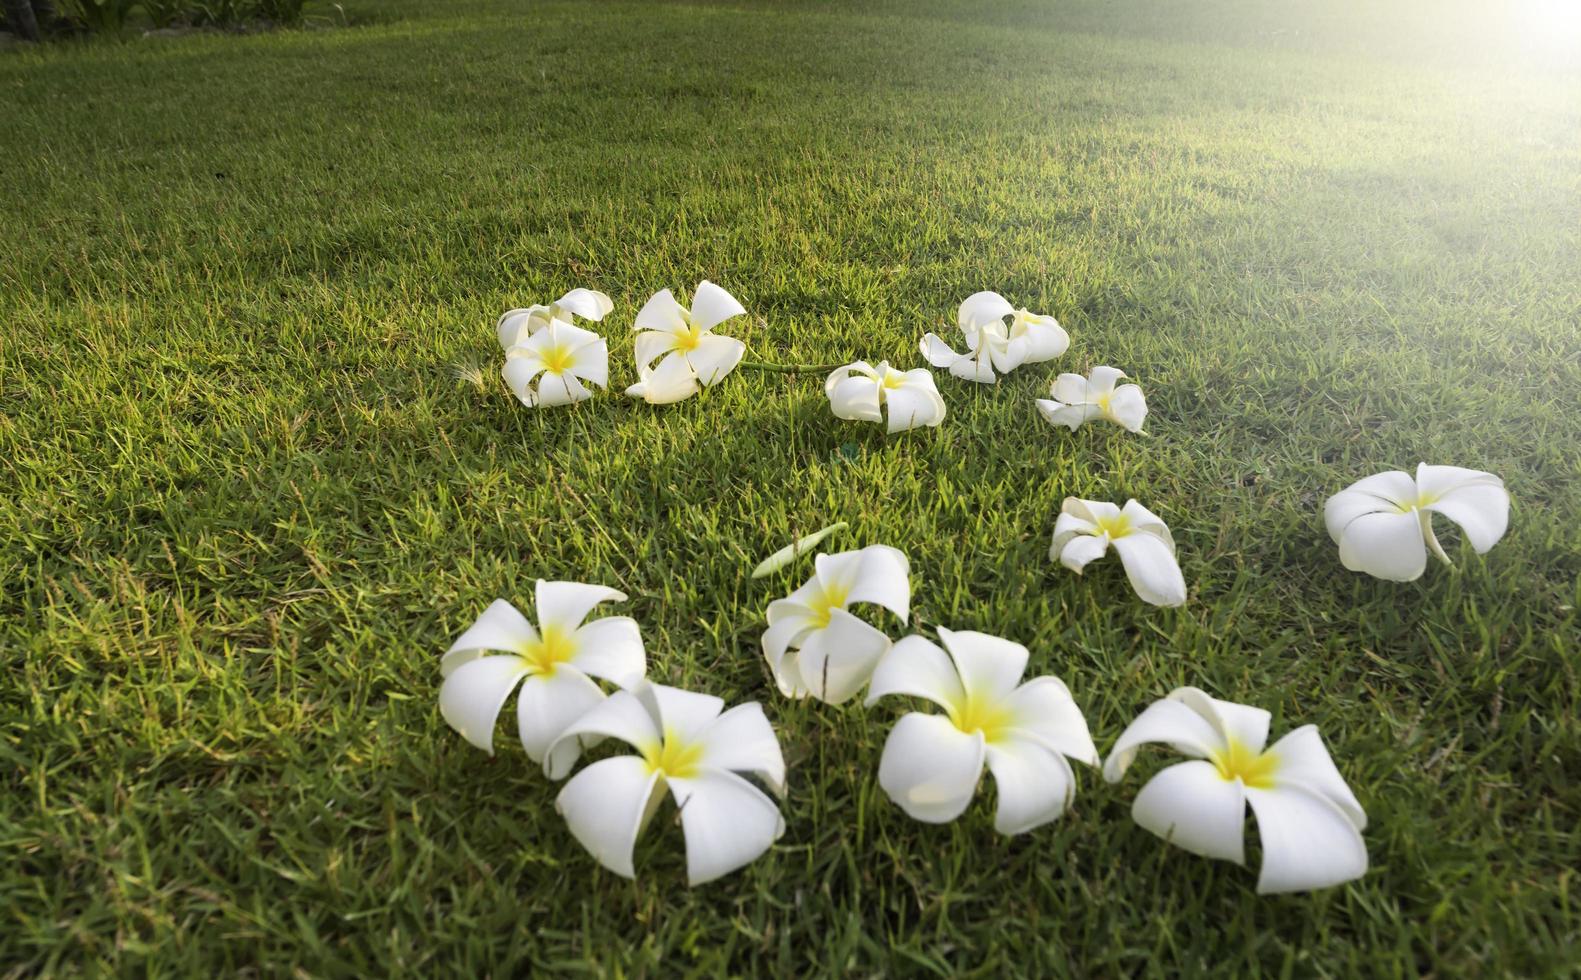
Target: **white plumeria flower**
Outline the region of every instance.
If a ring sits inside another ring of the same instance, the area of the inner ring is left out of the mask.
[[[958,325],[969,349],[959,354],[932,332],[925,335],[919,346],[924,357],[936,367],[948,368],[953,376],[983,383],[996,382],[996,373],[1008,373],[1023,364],[1049,360],[1062,354],[1069,348],[1069,336],[1053,317],[1014,308],[998,293],[983,291],[968,297],[958,309]]]
[[[703,386],[713,386],[733,371],[742,359],[746,347],[740,340],[711,333],[718,324],[746,312],[740,303],[725,290],[705,279],[696,287],[691,311],[679,304],[667,288],[651,297],[635,318],[633,329],[639,332],[634,346],[640,381],[625,392],[653,404],[666,404],[688,398]],[[662,356],[656,369],[652,363]]]
[[[1064,683],[1050,675],[1019,683],[1029,660],[1027,648],[1019,644],[983,633],[938,629],[947,652],[918,635],[897,642],[876,667],[866,703],[870,706],[886,694],[927,698],[945,710],[944,716],[913,712],[902,716],[888,736],[880,762],[879,783],[892,800],[915,820],[940,824],[958,818],[974,797],[985,763],[994,776],[998,794],[995,829],[1004,834],[1022,834],[1059,817],[1076,794],[1074,776],[1066,756],[1096,767],[1099,759],[1085,720]]]
[[[1478,555],[1488,552],[1502,537],[1508,528],[1509,496],[1501,479],[1490,473],[1451,466],[1437,466],[1421,463],[1414,479],[1404,471],[1389,471],[1365,478],[1327,499],[1324,512],[1327,529],[1340,548],[1340,559],[1346,568],[1391,581],[1412,581],[1424,574],[1427,549],[1447,564],[1451,563],[1432,530],[1431,515],[1437,512],[1459,525]]]
[[[816,556],[814,576],[787,597],[770,603],[767,612],[768,628],[760,640],[767,661],[782,694],[795,698],[813,697],[831,703],[842,703],[858,693],[891,643],[887,635],[847,611],[852,603],[865,602],[882,606],[906,622],[909,615],[909,560],[893,546],[873,545],[863,549]]]
[[[569,323],[577,316],[593,321],[600,321],[614,308],[610,296],[595,290],[578,288],[571,290],[550,305],[536,304],[529,307],[509,310],[497,320],[497,334],[501,347],[508,350],[557,319]]]
[[[1360,833],[1367,824],[1365,813],[1335,767],[1314,725],[1295,729],[1265,751],[1271,714],[1263,709],[1217,700],[1195,688],[1183,687],[1149,706],[1121,735],[1104,765],[1105,780],[1118,783],[1143,743],[1164,743],[1195,759],[1160,770],[1138,793],[1131,812],[1140,826],[1193,853],[1243,864],[1245,808],[1248,802],[1256,816],[1264,856],[1256,892],[1267,894],[1323,888],[1361,877],[1368,868],[1368,856]]]
[[[776,803],[739,773],[758,777],[778,796],[785,794],[785,764],[774,732],[757,702],[742,704],[721,713],[725,702],[714,696],[643,683],[631,691],[617,691],[571,724],[553,747],[544,766],[550,778],[562,778],[571,768],[561,760],[575,757],[574,750],[559,751],[586,738],[612,737],[632,745],[640,754],[607,758],[588,765],[567,783],[555,802],[574,835],[603,866],[626,878],[634,878],[633,849],[637,838],[658,807],[666,785],[676,802],[685,839],[689,885],[702,884],[739,869],[764,853],[784,833],[785,825]]]
[[[647,666],[638,624],[629,617],[610,617],[582,623],[594,606],[608,600],[625,601],[625,594],[603,586],[541,579],[536,583],[536,611],[540,624],[535,628],[509,601],[495,600],[469,629],[455,641],[441,662],[440,710],[446,721],[471,743],[493,755],[493,736],[497,717],[511,693],[521,681],[517,715],[519,737],[531,760],[541,763],[564,728],[606,697],[593,676],[624,686],[641,681]],[[569,755],[555,760],[569,766],[575,759],[577,746],[571,742],[561,750]]]
[[[557,319],[508,350],[502,376],[521,402],[530,407],[547,407],[569,404],[591,398],[593,393],[581,382],[587,382],[602,387],[607,386],[608,364],[607,344],[600,336]]]
[[[1147,408],[1141,388],[1135,384],[1127,384],[1116,387],[1116,382],[1126,376],[1123,371],[1107,366],[1097,366],[1086,379],[1075,373],[1063,373],[1051,385],[1052,400],[1039,399],[1036,403],[1041,414],[1052,425],[1066,425],[1073,431],[1086,421],[1103,418],[1132,432],[1140,432],[1147,413]]]
[[[1186,586],[1178,564],[1172,535],[1162,520],[1132,498],[1122,508],[1110,503],[1066,497],[1055,527],[1049,556],[1080,575],[1088,563],[1103,556],[1111,543],[1118,552],[1132,587],[1144,601],[1157,606],[1180,606],[1186,601]]]
[[[931,373],[925,369],[902,371],[890,367],[886,360],[875,368],[863,360],[835,369],[826,380],[825,390],[835,417],[851,420],[880,422],[884,420],[882,406],[888,405],[889,414],[887,431],[893,433],[921,426],[938,426],[947,412]]]

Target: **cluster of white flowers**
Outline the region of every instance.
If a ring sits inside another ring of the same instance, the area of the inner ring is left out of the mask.
[[[648,683],[641,631],[627,616],[582,622],[597,604],[626,597],[603,586],[538,581],[536,628],[509,603],[499,599],[456,641],[441,662],[443,718],[469,741],[491,753],[497,716],[518,685],[518,733],[527,754],[552,780],[569,776],[584,749],[607,737],[624,741],[638,752],[589,764],[566,784],[556,803],[574,835],[604,866],[631,878],[634,841],[669,789],[679,808],[692,884],[739,869],[766,851],[785,829],[777,804],[745,776],[783,798],[786,768],[774,732],[756,702],[726,710],[720,698]],[[996,829],[1022,834],[1056,819],[1074,799],[1076,779],[1068,760],[1101,764],[1085,718],[1065,683],[1050,674],[1021,682],[1030,658],[1026,646],[989,634],[936,627],[941,646],[917,634],[899,640],[852,612],[852,606],[877,606],[907,624],[911,605],[910,561],[898,548],[875,545],[817,557],[807,583],[768,606],[760,647],[782,694],[840,704],[866,691],[865,705],[896,695],[930,700],[945,713],[908,712],[891,729],[879,763],[878,784],[907,815],[932,824],[951,821],[968,809],[986,766],[997,787]],[[1242,863],[1245,809],[1254,810],[1262,846],[1260,894],[1311,889],[1355,879],[1366,872],[1365,816],[1313,726],[1298,727],[1268,748],[1269,712],[1182,687],[1147,707],[1120,735],[1102,766],[1105,779],[1117,783],[1145,743],[1163,743],[1193,759],[1160,770],[1137,794],[1131,813],[1140,826],[1195,854]],[[1414,476],[1395,470],[1362,479],[1327,500],[1323,516],[1345,567],[1392,581],[1412,581],[1424,573],[1428,551],[1449,563],[1430,522],[1436,512],[1459,525],[1476,553],[1486,553],[1507,531],[1509,497],[1500,478],[1486,472],[1423,463]],[[608,383],[608,348],[603,338],[573,320],[602,321],[614,306],[603,292],[575,288],[553,303],[509,311],[497,323],[507,385],[526,406],[544,407],[581,401]],[[746,345],[712,330],[746,311],[728,292],[704,280],[687,310],[665,289],[647,301],[634,322],[637,380],[625,393],[653,404],[678,402],[727,377],[742,361]],[[1171,532],[1163,520],[1133,498],[1123,505],[1068,497],[1055,523],[1049,558],[1078,573],[1113,546],[1138,597],[1155,606],[1180,606],[1188,596]],[[1071,338],[1053,317],[1014,307],[996,292],[978,292],[962,303],[956,319],[967,349],[960,354],[931,332],[918,345],[926,361],[958,378],[981,383],[1067,352]],[[930,371],[856,361],[830,373],[824,391],[837,418],[884,423],[890,433],[942,424],[947,409]],[[1075,429],[1099,418],[1139,433],[1148,412],[1142,390],[1115,367],[1097,366],[1087,375],[1060,373],[1035,409],[1052,425]],[[760,564],[754,579],[785,566],[844,523],[804,538]]]

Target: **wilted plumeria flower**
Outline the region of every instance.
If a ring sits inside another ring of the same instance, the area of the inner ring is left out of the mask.
[[[1084,717],[1061,680],[1048,675],[1020,684],[1029,652],[1020,644],[982,633],[941,629],[937,631],[948,653],[918,635],[897,642],[876,666],[866,704],[870,706],[885,695],[907,695],[931,700],[946,711],[944,716],[913,712],[900,718],[888,736],[880,763],[879,783],[892,800],[915,819],[940,824],[958,818],[973,798],[985,763],[995,778],[998,794],[995,828],[1003,834],[1025,833],[1060,816],[1075,794],[1074,776],[1066,756],[1096,767],[1099,760]]]
[[[596,290],[578,288],[570,291],[549,305],[536,304],[530,307],[509,310],[497,320],[497,335],[502,348],[509,350],[555,320],[572,323],[575,315],[593,321],[601,321],[612,309],[613,305],[609,296]]]
[[[863,360],[836,369],[828,377],[825,388],[833,413],[841,419],[880,422],[884,420],[881,406],[887,405],[889,412],[887,431],[893,433],[921,426],[937,426],[944,420],[946,410],[931,373],[925,369],[899,371],[882,362],[875,368]]]
[[[1124,372],[1112,367],[1094,367],[1087,379],[1072,373],[1060,374],[1051,385],[1052,400],[1038,399],[1036,404],[1043,417],[1053,425],[1066,425],[1073,431],[1086,421],[1102,418],[1121,426],[1131,432],[1140,432],[1148,410],[1142,391],[1135,383],[1116,387],[1116,382],[1125,376]]]
[[[761,638],[762,649],[781,692],[792,698],[810,696],[831,703],[841,703],[860,691],[891,642],[886,634],[848,612],[852,603],[866,602],[885,607],[905,622],[909,615],[909,561],[901,551],[884,545],[873,545],[863,549],[815,556],[815,575],[786,598],[772,601],[767,610],[768,628]]]
[[[1195,759],[1163,769],[1144,786],[1134,801],[1132,815],[1140,826],[1196,854],[1243,864],[1244,811],[1248,802],[1256,816],[1264,857],[1256,891],[1267,894],[1323,888],[1361,877],[1368,868],[1368,856],[1360,832],[1366,825],[1366,815],[1335,767],[1314,725],[1295,729],[1265,751],[1271,714],[1262,709],[1214,699],[1196,688],[1183,687],[1149,706],[1122,734],[1104,765],[1105,780],[1118,783],[1143,743],[1164,743]]]
[[[1103,556],[1111,543],[1119,554],[1130,583],[1144,601],[1157,606],[1179,606],[1186,601],[1186,587],[1177,560],[1172,535],[1163,521],[1132,498],[1121,508],[1111,503],[1066,497],[1054,531],[1049,557],[1080,574],[1088,563]]]
[[[1390,471],[1364,478],[1328,499],[1323,515],[1332,540],[1339,544],[1343,566],[1391,581],[1412,581],[1424,574],[1427,549],[1447,564],[1451,563],[1432,530],[1431,513],[1439,513],[1459,525],[1478,555],[1488,552],[1502,537],[1508,528],[1509,496],[1501,479],[1490,473],[1451,466],[1435,466],[1421,463],[1414,480],[1404,471]]]
[[[633,851],[635,841],[658,807],[666,785],[677,805],[685,839],[689,885],[699,885],[730,873],[760,856],[783,834],[785,826],[776,803],[739,774],[755,775],[780,797],[785,791],[785,764],[775,735],[759,704],[746,702],[720,714],[725,702],[714,696],[643,683],[628,691],[617,691],[570,725],[551,750],[544,769],[551,778],[563,778],[576,754],[574,746],[584,738],[613,737],[631,745],[640,753],[599,760],[582,769],[561,791],[556,804],[575,836],[601,864],[623,877],[634,878]]]
[[[633,329],[639,331],[635,351],[640,380],[625,393],[656,405],[680,401],[696,393],[700,387],[716,384],[734,370],[742,358],[746,347],[740,340],[711,333],[715,325],[746,312],[739,302],[723,289],[705,279],[695,289],[691,311],[680,305],[667,288],[652,296],[636,317]],[[652,362],[663,356],[655,369]]]
[[[519,400],[530,407],[546,407],[569,404],[592,397],[592,392],[583,385],[584,381],[603,387],[607,385],[608,355],[606,342],[595,333],[556,320],[509,349],[502,375]]]
[[[454,643],[441,661],[440,709],[445,720],[471,743],[493,754],[492,740],[497,717],[512,691],[522,682],[517,714],[519,736],[530,759],[546,763],[546,753],[564,728],[606,697],[592,676],[624,686],[641,681],[646,669],[644,646],[636,622],[628,617],[610,617],[582,623],[594,606],[608,600],[625,601],[625,594],[602,586],[568,582],[539,580],[536,585],[537,629],[508,601],[496,599]],[[576,744],[568,743],[556,761],[567,767],[575,761]]]
[[[983,383],[996,382],[996,373],[1008,373],[1023,364],[1045,361],[1063,354],[1069,348],[1069,336],[1052,316],[1033,314],[1024,309],[1015,309],[999,294],[985,290],[967,298],[958,309],[958,324],[967,345],[966,353],[957,353],[943,340],[931,332],[925,335],[919,345],[922,354],[934,367],[948,368],[953,376]]]

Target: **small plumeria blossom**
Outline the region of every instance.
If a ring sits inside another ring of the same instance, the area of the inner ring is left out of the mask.
[[[1007,835],[1025,833],[1060,816],[1075,795],[1075,778],[1066,756],[1096,767],[1099,759],[1085,719],[1064,683],[1050,675],[1020,683],[1028,661],[1028,649],[1011,641],[978,632],[941,629],[937,630],[947,652],[919,635],[903,638],[886,653],[873,673],[867,705],[889,694],[921,697],[941,706],[947,714],[908,713],[898,721],[888,736],[880,762],[879,783],[890,798],[915,820],[941,824],[957,818],[972,801],[985,763],[997,784],[996,830]]]
[[[1404,471],[1390,471],[1367,477],[1329,498],[1324,507],[1325,524],[1338,546],[1344,567],[1390,581],[1413,581],[1424,573],[1428,550],[1448,565],[1450,561],[1433,532],[1431,517],[1435,512],[1458,524],[1478,555],[1488,552],[1502,537],[1508,528],[1509,496],[1501,479],[1490,473],[1451,466],[1419,464],[1414,480]]]
[[[1157,606],[1180,606],[1186,601],[1186,586],[1178,564],[1172,535],[1163,521],[1132,498],[1122,508],[1110,503],[1067,497],[1055,525],[1049,557],[1080,574],[1088,563],[1102,557],[1112,543],[1119,555],[1132,587],[1144,601]]]
[[[570,291],[551,304],[540,304],[508,311],[497,320],[497,334],[501,347],[508,350],[556,320],[571,323],[576,315],[591,321],[601,321],[613,308],[612,300],[604,293],[592,289],[578,288]]]
[[[1036,401],[1040,414],[1053,426],[1066,425],[1073,431],[1088,420],[1105,419],[1134,433],[1140,432],[1148,410],[1141,388],[1135,384],[1127,384],[1116,387],[1116,382],[1126,376],[1123,371],[1107,366],[1094,367],[1087,379],[1072,373],[1060,374],[1051,385],[1052,400],[1040,399]]]
[[[641,681],[646,669],[645,651],[637,623],[629,617],[609,617],[583,623],[596,604],[627,599],[623,593],[602,586],[569,582],[539,580],[536,585],[537,628],[506,600],[495,600],[453,644],[439,665],[444,679],[439,698],[443,719],[471,743],[493,755],[493,736],[497,717],[513,690],[521,684],[517,715],[519,737],[531,760],[546,763],[551,745],[569,724],[606,697],[594,677],[625,686]],[[568,766],[575,761],[577,744],[568,742],[562,750],[570,755],[555,760]]]
[[[725,290],[704,279],[695,290],[691,310],[681,306],[667,288],[652,296],[635,318],[633,330],[639,331],[634,348],[640,381],[627,389],[626,394],[656,405],[680,401],[698,392],[701,386],[715,385],[735,369],[746,351],[742,341],[711,332],[717,325],[746,312],[740,303]]]
[[[761,638],[763,652],[781,693],[794,698],[812,697],[831,703],[842,703],[855,695],[866,685],[874,667],[892,643],[886,634],[847,611],[853,603],[873,603],[891,611],[904,623],[909,617],[909,560],[893,546],[873,545],[863,549],[816,556],[814,576],[787,597],[772,602],[767,609],[768,628]]]
[[[666,786],[677,805],[685,841],[689,885],[699,885],[735,871],[759,857],[784,833],[785,825],[775,802],[740,774],[754,775],[780,797],[785,792],[785,764],[774,731],[757,703],[744,703],[721,713],[725,703],[718,697],[646,683],[614,693],[566,728],[544,763],[550,778],[563,778],[577,754],[573,747],[584,739],[614,738],[633,746],[639,754],[606,758],[586,766],[564,786],[555,803],[573,834],[601,864],[622,877],[634,878],[633,851],[636,840],[659,806]]]
[[[1217,700],[1195,688],[1183,687],[1149,706],[1121,735],[1104,765],[1104,776],[1109,783],[1118,783],[1144,743],[1163,743],[1194,759],[1160,770],[1139,792],[1132,807],[1133,818],[1145,829],[1195,854],[1243,864],[1245,808],[1249,803],[1255,815],[1264,856],[1256,892],[1269,894],[1322,888],[1359,878],[1368,870],[1368,856],[1361,834],[1367,822],[1365,813],[1335,767],[1314,725],[1299,727],[1265,750],[1271,714],[1263,709]]]
[[[954,377],[983,383],[994,383],[998,374],[1008,373],[1023,364],[1050,360],[1064,353],[1069,348],[1069,336],[1053,317],[1014,308],[999,294],[984,290],[969,297],[959,307],[957,321],[967,346],[966,353],[958,353],[934,333],[926,333],[919,345],[920,352],[934,367],[947,368]]]
[[[546,407],[570,404],[593,397],[583,381],[605,388],[608,374],[608,352],[606,343],[599,335],[555,319],[545,327],[509,349],[502,374],[507,384],[522,403],[530,407]]]
[[[889,408],[887,432],[894,433],[921,426],[938,426],[947,412],[931,373],[925,369],[902,371],[891,368],[887,362],[880,362],[875,368],[863,360],[835,369],[826,380],[825,391],[836,417],[849,420],[884,422],[883,407]]]

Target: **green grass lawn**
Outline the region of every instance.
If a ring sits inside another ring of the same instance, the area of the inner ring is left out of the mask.
[[[1546,974],[1573,970],[1581,931],[1581,625],[1581,73],[1539,35],[1442,7],[1212,0],[1088,2],[359,3],[346,29],[63,44],[0,56],[0,577],[0,726],[0,973],[507,975],[548,966],[602,973]],[[829,546],[893,543],[912,558],[915,626],[981,629],[1024,642],[1084,708],[1101,752],[1149,702],[1182,683],[1274,711],[1274,735],[1314,722],[1369,815],[1367,877],[1318,894],[1257,898],[1255,845],[1246,870],[1172,849],[1130,822],[1129,803],[1162,751],[1116,788],[1081,768],[1075,808],[1054,825],[1013,840],[993,833],[991,789],[954,825],[913,823],[877,787],[878,754],[898,709],[786,702],[758,653],[764,607],[807,575],[806,562],[759,582],[749,568],[798,534],[839,519],[852,527]],[[536,577],[598,581],[629,592],[657,680],[765,704],[791,766],[784,839],[744,872],[688,892],[677,827],[663,815],[641,840],[635,883],[603,871],[573,839],[508,725],[492,760],[445,727],[437,707],[439,655],[494,597],[529,607]],[[568,410],[526,410],[500,384],[495,316],[583,285],[609,292],[612,388],[634,382],[629,322],[649,293],[718,281],[751,311],[735,331],[759,361],[921,363],[915,343],[979,288],[1058,316],[1074,338],[1069,354],[983,387],[939,375],[948,421],[901,437],[831,418],[819,376],[744,372],[682,405],[656,409],[610,394]],[[1361,476],[1423,460],[1495,471],[1514,496],[1510,534],[1484,558],[1445,533],[1455,564],[1400,586],[1344,571],[1320,518],[1323,499]],[[1048,539],[1064,496],[1143,501],[1174,528],[1191,597],[1180,610],[1143,606],[1112,557],[1079,578],[1048,562]],[[1057,372],[1120,365],[1149,395],[1148,435],[1049,428],[1032,407]]]

